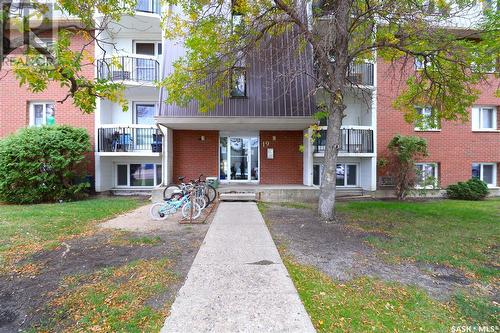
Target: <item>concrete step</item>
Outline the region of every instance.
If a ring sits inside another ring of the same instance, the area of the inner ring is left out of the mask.
[[[256,193],[254,192],[223,192],[225,193],[220,193],[219,197],[221,201],[255,201],[257,200]]]

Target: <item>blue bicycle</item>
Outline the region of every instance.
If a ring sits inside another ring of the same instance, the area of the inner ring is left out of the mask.
[[[175,213],[180,208],[184,218],[189,218],[192,210],[192,219],[197,219],[200,215],[202,210],[199,204],[194,201],[191,207],[191,195],[192,194],[188,193],[179,198],[175,197],[171,199],[166,201],[153,204],[150,209],[150,217],[154,220],[164,220]]]

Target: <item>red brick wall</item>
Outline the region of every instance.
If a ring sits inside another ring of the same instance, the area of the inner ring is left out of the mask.
[[[377,74],[377,96],[378,100],[377,104],[378,148],[377,154],[382,157],[387,151],[387,146],[390,140],[397,134],[419,136],[427,140],[429,155],[423,161],[440,163],[440,182],[442,187],[458,181],[463,181],[471,178],[471,163],[476,162],[500,162],[500,132],[488,133],[472,132],[471,119],[464,123],[460,122],[443,122],[441,132],[419,132],[414,130],[414,126],[404,121],[402,113],[391,106],[392,102],[404,88],[404,77],[400,68],[396,68],[390,64],[386,63],[379,58]],[[500,98],[494,97],[494,92],[500,82],[492,78],[492,84],[478,87],[483,92],[475,104],[480,105],[500,105]],[[496,179],[500,183],[500,168]]]
[[[12,133],[21,128],[29,126],[29,101],[55,101],[55,114],[56,124],[67,124],[72,126],[86,128],[91,138],[92,146],[94,143],[94,114],[84,114],[72,104],[71,98],[68,98],[63,104],[57,102],[65,97],[68,91],[68,87],[60,87],[58,83],[51,83],[45,91],[40,93],[32,93],[24,86],[20,86],[18,81],[8,66],[4,64],[0,73],[0,138]],[[80,50],[85,42],[80,35],[73,38],[72,47]],[[86,77],[91,78],[94,76],[94,66],[84,66],[82,72]],[[94,168],[93,153],[89,154],[89,172],[93,173]],[[94,46],[92,44],[85,47],[89,54],[94,54]]]
[[[303,155],[298,148],[303,144],[303,131],[260,131],[260,184],[303,184]],[[274,159],[267,159],[267,148],[274,148]],[[277,139],[273,142],[273,136]]]
[[[178,176],[185,176],[187,180],[198,178],[201,173],[207,176],[218,176],[218,158],[219,136],[217,131],[173,130],[173,182],[177,182]],[[200,136],[205,136],[205,141],[200,140]]]

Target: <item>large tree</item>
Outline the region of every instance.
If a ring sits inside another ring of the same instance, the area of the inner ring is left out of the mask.
[[[174,63],[172,73],[161,83],[168,91],[167,102],[184,105],[196,99],[201,111],[208,111],[229,94],[228,84],[234,67],[239,67],[253,50],[260,48],[271,39],[286,35],[286,41],[296,46],[292,52],[306,52],[311,49],[314,57],[314,70],[307,74],[316,82],[310,93],[326,96],[318,116],[327,118],[328,124],[324,170],[319,200],[319,214],[326,219],[334,219],[336,168],[337,157],[341,141],[341,127],[346,108],[344,96],[352,87],[348,73],[354,64],[380,59],[391,62],[400,69],[409,69],[408,63],[418,60],[422,65],[420,71],[402,71],[407,83],[393,105],[401,110],[408,121],[422,121],[415,110],[415,105],[432,106],[433,120],[465,120],[468,116],[467,110],[478,97],[477,85],[490,78],[489,74],[500,53],[500,12],[493,10],[481,10],[476,0],[318,0],[308,9],[309,2],[301,0],[177,0],[164,21],[164,29],[167,37],[181,42],[187,52]]]

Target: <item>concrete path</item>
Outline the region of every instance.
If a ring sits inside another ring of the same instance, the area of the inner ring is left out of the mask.
[[[166,320],[161,333],[188,332],[298,332],[302,333],[315,332],[309,317],[304,308],[260,213],[255,203],[223,202],[219,207],[209,230],[188,274],[185,284],[180,290],[171,310],[171,314]]]

